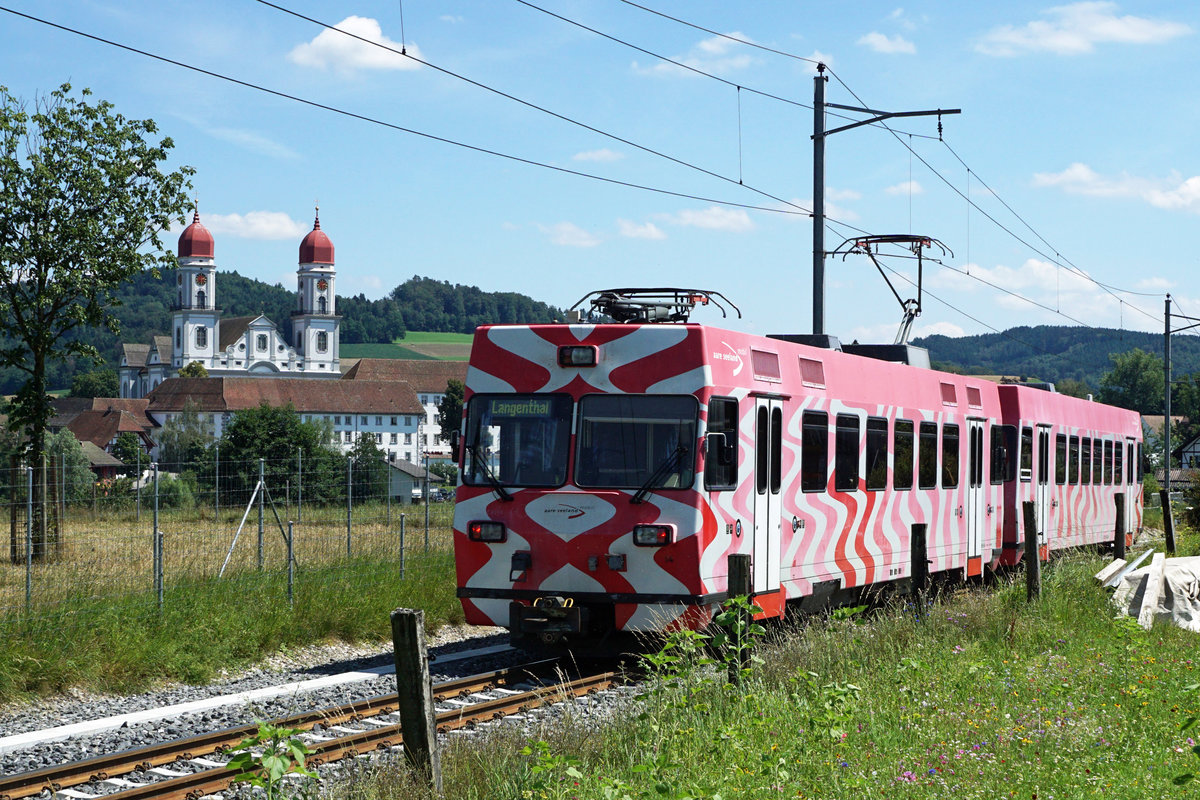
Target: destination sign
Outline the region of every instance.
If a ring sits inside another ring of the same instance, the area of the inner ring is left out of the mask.
[[[502,398],[494,398],[489,401],[489,412],[492,417],[523,418],[547,418],[552,416],[552,398],[524,398],[520,399]]]

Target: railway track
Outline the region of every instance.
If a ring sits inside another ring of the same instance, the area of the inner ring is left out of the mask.
[[[248,725],[0,778],[0,800],[27,798],[119,798],[123,800],[191,800],[220,792],[230,787],[234,773],[225,766],[224,751],[257,731],[257,725]],[[445,732],[616,686],[622,679],[616,672],[605,672],[570,680],[558,677],[556,661],[543,661],[449,681],[434,686],[438,732]],[[312,753],[307,763],[317,765],[399,746],[403,742],[397,710],[397,695],[393,693],[273,721],[278,726],[303,729],[302,737]]]

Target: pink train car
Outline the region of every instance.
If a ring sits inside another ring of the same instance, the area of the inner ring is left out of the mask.
[[[1120,494],[1127,532],[1141,527],[1141,427],[1137,413],[1026,386],[1010,385],[870,357],[871,347],[821,348],[794,341],[808,337],[764,337],[678,321],[484,326],[475,333],[466,385],[454,532],[458,592],[468,623],[508,627],[516,643],[586,646],[613,634],[704,627],[727,596],[728,555],[750,554],[754,599],[768,617],[781,616],[788,604],[806,606],[852,601],[871,589],[907,589],[917,576],[966,579],[1021,559],[1024,545],[1021,502],[1036,503],[1040,551],[1113,542]]]

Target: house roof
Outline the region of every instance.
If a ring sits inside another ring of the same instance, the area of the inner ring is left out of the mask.
[[[171,336],[161,335],[152,337],[152,349],[157,351],[158,360],[162,364],[170,364],[172,359],[172,343]]]
[[[402,381],[407,383],[419,392],[444,393],[449,380],[453,379],[465,383],[467,372],[468,362],[431,360],[400,359],[361,358],[347,370],[341,378],[345,381],[365,380],[374,381]]]
[[[289,404],[299,413],[421,414],[424,410],[413,388],[405,383],[388,381],[347,381],[312,378],[245,378],[212,377],[208,378],[169,378],[148,394],[150,413],[177,412],[183,410],[185,402],[191,401],[198,412],[221,413],[253,408],[265,403],[271,406],[285,406]]]
[[[81,445],[84,455],[88,460],[91,467],[103,467],[107,466],[116,467],[124,466],[124,463],[114,456],[95,444],[89,441],[82,441]]]
[[[218,351],[222,352],[241,338],[249,326],[260,315],[240,317],[226,318],[220,320],[219,329],[220,334]]]
[[[133,433],[141,437],[146,434],[146,426],[134,415],[122,410],[110,409],[103,411],[83,411],[65,426],[82,442],[90,442],[104,449],[122,433]]]
[[[122,350],[125,366],[129,367],[140,368],[145,366],[147,361],[150,348],[150,345],[146,344],[122,343]]]
[[[51,429],[61,429],[66,427],[82,413],[86,411],[105,411],[111,409],[115,411],[124,411],[139,421],[143,429],[149,431],[156,427],[155,422],[147,415],[148,400],[144,398],[85,398],[66,397],[53,399],[52,404],[56,413],[49,423]]]
[[[406,460],[398,460],[393,462],[388,462],[391,468],[418,480],[428,479],[431,482],[437,482],[438,476],[425,470],[420,466]]]

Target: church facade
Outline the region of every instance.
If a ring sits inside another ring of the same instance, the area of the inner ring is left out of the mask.
[[[291,345],[286,341],[277,324],[265,316],[223,318],[217,299],[218,281],[214,238],[200,221],[198,212],[179,238],[175,301],[172,307],[172,335],[155,337],[152,345],[124,344],[118,372],[121,397],[142,398],[193,361],[202,365],[211,377],[341,378],[339,324],[336,308],[334,246],[321,228],[318,211],[313,228],[300,243],[297,276],[297,304],[291,315]]]

